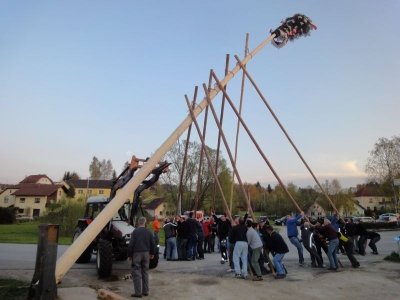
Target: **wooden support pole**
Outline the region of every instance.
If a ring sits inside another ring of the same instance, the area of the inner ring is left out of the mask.
[[[234,159],[231,152],[220,122],[217,115],[212,103],[208,98],[209,104],[209,106],[211,110],[216,124],[219,130],[219,134],[221,137],[223,141],[226,150],[230,159],[232,167],[237,178],[239,182],[242,192],[247,204],[248,210],[254,222],[256,221],[255,218],[251,205],[249,197],[248,197],[243,185],[242,181],[235,164]],[[204,90],[206,94],[207,95],[208,95],[207,90],[204,84],[203,85]]]
[[[239,134],[240,126],[240,122],[241,121],[237,120],[237,124],[235,140],[235,141],[234,161],[236,165],[237,159],[238,148]],[[245,75],[243,72],[242,74],[241,91],[240,96],[239,111],[239,115],[241,115],[242,114],[242,110],[244,94]],[[233,174],[232,177],[232,182],[230,194],[230,208],[232,209],[233,198],[233,194],[235,178],[235,174]],[[247,32],[246,36],[246,39],[244,53],[244,57],[248,54],[249,34]],[[242,69],[246,68],[242,65]]]
[[[243,120],[230,98],[228,94],[222,88],[222,91],[225,95],[228,102],[240,121],[243,127],[246,131],[248,135],[251,139],[262,157],[267,164],[273,174],[278,181],[281,186],[284,190],[287,195],[291,200],[294,205],[298,210],[300,212],[302,212],[302,210],[297,203],[285,186],[283,182],[261,149],[251,132],[244,121]],[[213,71],[213,76],[215,80],[220,87],[221,89],[221,83],[214,72]]]
[[[226,214],[231,221],[232,223],[233,219],[226,200],[221,186],[217,175],[212,165],[212,162],[211,157],[206,147],[205,146],[204,150],[208,163],[209,168],[211,171],[214,177],[215,182],[216,182],[225,206]],[[193,123],[194,123],[198,133],[198,135],[202,143],[203,144],[204,144],[204,140],[201,131],[194,114],[192,109],[191,109],[189,101],[187,97],[188,96],[185,96],[188,107],[190,111],[190,113],[193,119]]]
[[[55,275],[58,284],[82,253],[96,237],[108,222],[125,202],[146,177],[150,174],[152,170],[156,165],[190,125],[192,122],[192,116],[197,117],[207,105],[207,99],[204,98],[194,110],[192,115],[188,115],[182,122],[161,145],[154,153],[152,157],[147,162],[136,174],[119,192],[84,231],[77,239],[64,253],[58,260]],[[219,87],[223,87],[241,70],[240,65],[237,64],[219,84],[218,86],[210,91],[209,98],[214,99],[217,94],[221,91]],[[243,59],[242,64],[246,64],[274,38],[276,34],[272,34],[258,45],[258,46]]]
[[[219,156],[221,139],[220,133],[218,134],[217,149],[216,157],[215,170],[218,175],[219,160]],[[224,114],[225,101],[225,97],[223,93],[222,98],[220,114],[220,118],[219,118],[221,126],[222,126]],[[225,68],[225,77],[228,73],[229,69],[229,65],[230,55],[228,54],[226,55]],[[214,205],[215,201],[216,185],[214,182],[213,187],[213,195],[212,202]],[[232,211],[232,205],[230,205],[230,211]],[[224,88],[226,90],[227,88],[227,84]],[[210,78],[211,76],[211,71],[210,73]],[[213,204],[213,208],[214,210],[214,206]]]
[[[190,124],[187,135],[185,147],[184,154],[182,169],[180,175],[179,187],[178,194],[178,205],[177,210],[179,215],[183,214],[182,213],[182,207],[183,187],[183,179],[187,161],[188,149],[190,140],[191,132],[192,125]],[[196,100],[197,98],[198,88],[196,85],[194,92],[192,108],[194,109]]]
[[[333,202],[328,195],[309,166],[305,160],[297,147],[280,121],[276,115],[261,91],[253,79],[245,68],[245,65],[242,64],[238,56],[235,54],[235,58],[238,64],[242,67],[244,73],[251,83],[255,89],[265,105],[268,109],[282,131],[290,143],[301,160],[306,167],[323,193],[325,197],[339,216],[339,212]]]

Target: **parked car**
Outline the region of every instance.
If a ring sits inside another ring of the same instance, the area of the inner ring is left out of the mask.
[[[277,219],[274,221],[275,225],[279,225],[282,226],[286,224],[286,222],[287,216],[283,216],[285,217],[282,217],[278,219]]]
[[[384,213],[386,214],[381,214],[377,220],[377,222],[397,222],[398,220],[398,215],[394,213]]]
[[[358,223],[356,222],[369,223],[374,223],[375,221],[375,219],[371,217],[353,217],[353,222]]]

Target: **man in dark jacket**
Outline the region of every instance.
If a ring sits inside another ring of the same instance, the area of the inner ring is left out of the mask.
[[[310,254],[313,269],[314,268],[318,267],[322,268],[323,266],[323,262],[317,251],[314,240],[314,235],[313,230],[309,222],[304,222],[304,223],[301,228],[301,236],[303,245]]]
[[[376,244],[380,239],[381,238],[379,233],[372,231],[367,231],[367,235],[369,240],[370,238],[369,247],[373,250],[372,254],[376,254],[377,255],[378,253],[377,249]]]
[[[217,225],[217,236],[219,241],[219,245],[221,256],[221,264],[225,263],[228,259],[227,250],[227,239],[229,232],[231,228],[231,221],[227,219],[225,215],[222,215],[219,219],[212,211],[212,216],[214,220]]]
[[[197,247],[197,223],[198,223],[193,217],[193,212],[189,212],[189,217],[186,221],[186,223],[188,231],[188,235],[187,256],[187,260],[194,260],[196,259]]]
[[[265,230],[270,237],[266,240],[267,244],[266,246],[271,252],[273,256],[273,262],[277,273],[275,277],[277,279],[282,279],[286,277],[286,271],[284,266],[282,262],[284,255],[289,252],[288,246],[287,245],[280,234],[274,231],[272,226],[269,225],[265,226]]]
[[[127,252],[129,258],[132,262],[132,275],[135,293],[131,297],[142,297],[142,295],[147,296],[149,293],[149,275],[148,277],[149,262],[154,256],[155,245],[153,236],[151,232],[145,227],[146,221],[146,217],[140,217],[138,220],[138,226],[132,233],[130,242],[128,247]]]

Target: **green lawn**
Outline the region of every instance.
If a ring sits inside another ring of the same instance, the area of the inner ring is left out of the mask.
[[[0,278],[0,299],[5,300],[18,300],[27,299],[30,284],[29,283],[11,279],[4,279]]]
[[[27,223],[7,224],[0,224],[0,243],[11,243],[32,244],[37,244],[38,242],[39,230],[38,225],[39,227],[39,222],[25,222]],[[59,237],[59,244],[64,245],[70,245],[72,237]]]

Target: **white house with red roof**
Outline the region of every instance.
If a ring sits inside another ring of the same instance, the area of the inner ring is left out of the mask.
[[[4,185],[2,190],[0,192],[0,207],[14,207],[18,210],[17,214],[20,216],[29,217],[36,217],[41,216],[49,204],[59,202],[61,198],[65,196],[65,192],[70,187],[65,183],[56,184],[46,175],[40,174],[38,175],[32,175],[28,176],[19,183],[15,185]]]

